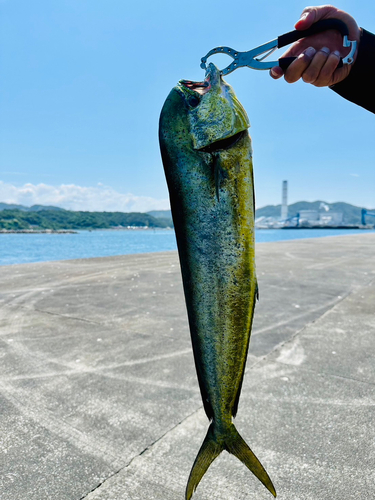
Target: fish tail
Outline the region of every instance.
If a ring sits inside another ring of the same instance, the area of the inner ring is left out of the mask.
[[[220,454],[224,450],[225,450],[237,457],[263,484],[276,498],[276,491],[269,476],[260,462],[240,435],[232,423],[226,435],[219,434],[219,439],[216,435],[214,427],[214,422],[212,422],[209,428],[206,436],[193,465],[189,478],[186,490],[186,500],[190,500],[203,476],[211,464]]]

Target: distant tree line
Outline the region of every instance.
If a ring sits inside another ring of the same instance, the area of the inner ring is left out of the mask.
[[[98,212],[71,211],[65,210],[42,210],[35,212],[25,211],[17,209],[11,210],[0,210],[0,229],[11,230],[16,230],[31,229],[40,230],[49,229],[53,230],[68,229],[76,230],[95,229],[108,229],[134,227],[138,227],[161,228],[172,227],[172,221],[167,219],[156,218],[146,213]]]

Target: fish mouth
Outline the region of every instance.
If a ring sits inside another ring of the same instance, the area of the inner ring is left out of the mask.
[[[198,82],[187,80],[180,80],[180,84],[186,88],[194,91],[201,95],[203,95],[209,91],[211,87],[211,85],[209,79],[206,79],[202,82]]]
[[[203,97],[206,94],[211,90],[211,84],[208,78],[203,81],[199,82],[187,80],[180,80],[176,90],[181,93],[191,109],[196,108],[200,104]]]
[[[219,71],[213,63],[210,63],[206,71],[205,77],[204,81],[202,81],[180,80],[179,83],[182,86],[187,89],[195,92],[202,96],[211,90],[212,86],[219,81],[221,77]]]

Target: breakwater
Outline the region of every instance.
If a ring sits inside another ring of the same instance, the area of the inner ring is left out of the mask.
[[[1,268],[2,284],[0,307],[1,333],[0,395],[2,410],[0,417],[2,436],[0,446],[3,460],[0,493],[1,500],[39,500],[43,498],[102,500],[145,499],[172,500],[182,497],[191,465],[207,427],[196,378],[179,268],[177,252],[158,253],[11,266]],[[373,420],[375,372],[374,368],[375,234],[306,239],[257,245],[257,268],[261,300],[256,305],[253,332],[236,425],[266,466],[275,483],[279,498],[329,499],[354,498],[374,498],[373,463],[375,445]],[[221,499],[270,498],[247,469],[227,454],[212,467],[196,493],[201,500]]]

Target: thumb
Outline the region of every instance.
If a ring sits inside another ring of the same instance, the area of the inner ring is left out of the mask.
[[[330,5],[322,5],[324,6],[312,7],[306,7],[303,11],[299,19],[295,25],[295,28],[299,30],[303,30],[307,29],[314,23],[320,20],[320,19],[324,19],[334,17],[338,13],[338,9]]]
[[[299,20],[296,22],[295,27],[298,30],[304,30],[309,28],[317,19],[317,11],[316,13],[317,8],[315,7],[306,7],[303,11],[301,15]]]

